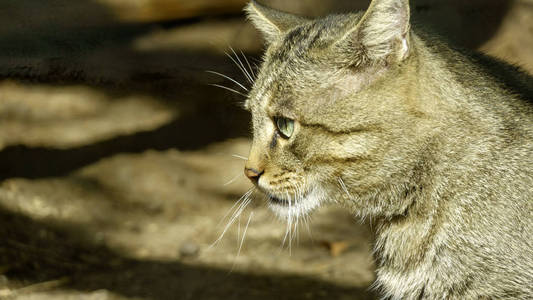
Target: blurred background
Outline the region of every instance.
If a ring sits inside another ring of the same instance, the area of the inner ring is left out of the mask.
[[[221,85],[243,92],[238,85],[207,70],[225,74],[248,86],[247,79],[226,53],[237,56],[252,67],[261,63],[262,39],[241,13],[246,0],[4,0],[0,2],[0,299],[376,299],[369,287],[374,280],[370,228],[340,208],[330,207],[317,212],[291,243],[282,244],[287,227],[266,211],[262,198],[258,194],[217,245],[209,247],[223,233],[235,202],[252,187],[241,173],[250,144],[249,115],[240,108],[244,96],[216,87]],[[413,0],[411,10],[415,21],[435,30],[454,43],[495,56],[533,72],[533,0]],[[368,0],[263,0],[269,6],[311,17],[367,8]]]

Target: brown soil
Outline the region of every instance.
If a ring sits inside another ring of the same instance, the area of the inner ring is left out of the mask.
[[[243,160],[249,149],[249,115],[239,108],[242,97],[208,85],[212,83],[235,87],[231,82],[204,71],[215,70],[245,82],[244,76],[224,53],[231,45],[239,54],[242,50],[252,62],[258,61],[262,45],[254,29],[239,14],[160,22],[118,22],[104,0],[80,2],[75,5],[65,0],[54,0],[47,6],[35,0],[19,0],[0,9],[0,98],[0,299],[373,299],[377,296],[369,288],[374,279],[370,228],[339,207],[329,207],[319,211],[291,242],[283,242],[287,225],[275,219],[265,207],[261,195],[254,194],[252,202],[216,245],[211,246],[221,234],[234,204],[252,185],[242,176]],[[491,26],[469,26],[464,36],[451,39],[533,69],[532,2],[523,0],[491,10]],[[465,24],[483,18],[463,5],[445,7]],[[346,5],[326,3],[310,14],[345,9]],[[441,8],[418,0],[417,11],[428,14]]]

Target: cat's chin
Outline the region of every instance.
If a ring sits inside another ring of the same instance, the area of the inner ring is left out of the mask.
[[[268,195],[269,203],[269,207],[279,218],[286,219],[292,219],[301,217],[305,216],[309,214],[313,211],[321,206],[323,197],[321,197],[321,193],[319,193],[317,189],[312,189],[306,196],[290,201],[284,198],[277,197],[273,195]]]

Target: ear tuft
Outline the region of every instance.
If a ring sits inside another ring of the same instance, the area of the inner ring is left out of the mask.
[[[255,27],[262,32],[267,44],[269,44],[276,40],[286,32],[291,29],[308,21],[308,19],[263,6],[256,1],[252,0],[244,9],[249,20],[251,20]]]

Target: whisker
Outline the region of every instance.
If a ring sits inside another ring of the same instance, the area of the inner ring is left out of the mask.
[[[289,218],[288,227],[289,233],[288,240],[289,254],[291,257],[292,253],[292,243],[293,237],[292,238],[293,231],[293,227],[292,229],[293,224],[292,205],[292,200],[288,193],[288,191],[286,191],[287,198],[289,199]]]
[[[297,247],[299,244],[299,221],[300,219],[298,215],[296,218],[296,221],[294,225],[294,234],[293,239],[295,240]]]
[[[281,248],[282,249],[285,247],[289,248],[289,253],[290,251],[290,221],[288,220],[286,224],[286,227],[284,236],[282,241]],[[289,218],[290,220],[290,217]]]
[[[285,244],[288,240],[289,234],[289,229],[291,221],[291,216],[290,213],[287,217],[286,224],[286,228],[284,236],[282,240],[281,246],[280,250],[284,248]],[[289,212],[290,210],[290,199],[288,199],[289,203]]]
[[[249,190],[242,195],[228,211],[219,222],[217,225],[217,227],[224,221],[237,205],[247,197],[247,195],[251,194],[253,192],[254,188],[250,188]]]
[[[236,51],[230,46],[229,47],[230,49],[234,55],[235,59],[236,58],[240,65],[246,72],[247,77],[253,82],[253,78],[245,67],[244,63],[242,61]]]
[[[241,72],[245,77],[247,81],[251,84],[253,84],[252,80],[248,77],[247,73],[243,68],[233,56],[226,52],[224,52],[229,59],[238,67]]]
[[[240,242],[236,258],[235,259],[232,268],[230,272],[234,269],[236,262],[236,261],[239,256],[241,252],[241,251],[249,225],[253,216],[253,211],[252,211],[249,216],[248,220],[244,229],[241,241]]]
[[[232,157],[238,158],[244,160],[248,160],[248,157],[243,156],[235,154],[232,154]]]
[[[248,97],[249,96],[236,90],[222,85],[216,84],[209,84],[209,85],[217,87],[228,90],[235,93],[240,95],[244,97]]]
[[[249,197],[253,191],[253,187],[241,197],[237,202],[223,218],[221,221],[225,219],[237,204],[239,204],[228,222],[220,235],[208,248],[209,249],[215,246],[224,236],[227,231],[230,227],[240,215],[242,212],[251,201]]]
[[[227,79],[233,82],[239,86],[246,91],[248,91],[248,88],[247,88],[236,80],[228,76],[221,73],[214,71],[208,70],[205,72],[217,75]]]
[[[243,176],[243,173],[242,172],[238,172],[240,173],[238,174],[230,180],[223,185],[224,186],[225,186],[229,185],[233,183],[242,176]]]
[[[255,82],[255,80],[256,76],[250,63],[249,62],[249,61],[246,56],[242,51],[242,49],[240,52],[246,63]]]
[[[243,214],[239,214],[237,225],[237,241],[238,243],[240,239],[241,223],[241,215]]]
[[[233,48],[230,45],[230,50],[232,51],[235,56],[235,57],[239,63],[240,67],[240,68],[244,73],[250,83],[253,84],[253,79],[249,73],[244,66],[244,65],[239,57]]]
[[[233,224],[235,221],[240,215],[244,209],[251,201],[251,200],[249,197],[250,194],[248,194],[245,199],[238,207],[236,211],[235,211],[230,219],[229,224]]]
[[[209,248],[210,248],[218,243],[224,236],[227,231],[231,226],[246,207],[251,201],[251,200],[247,198],[239,207],[235,212],[231,219],[228,222],[223,231],[219,237]]]
[[[312,235],[309,223],[310,223],[309,216],[307,215],[305,216],[303,216],[303,221],[306,228],[306,230],[310,239],[312,240],[310,241],[314,241],[313,235]]]

